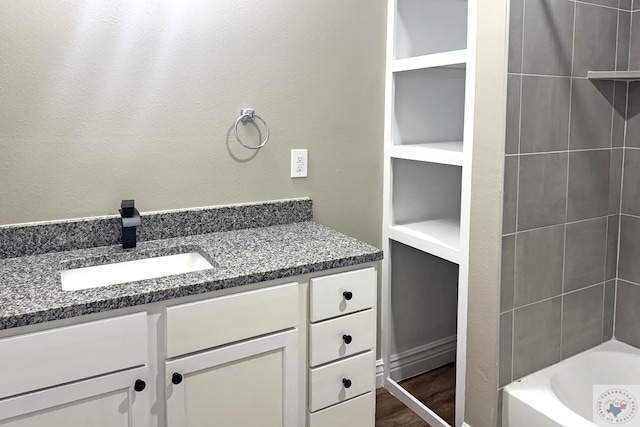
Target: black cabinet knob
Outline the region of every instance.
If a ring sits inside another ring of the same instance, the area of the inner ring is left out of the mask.
[[[345,300],[351,300],[353,296],[352,292],[348,291],[344,291],[346,292],[343,292],[343,296]]]
[[[183,377],[181,374],[177,373],[173,373],[172,378],[172,382],[174,385],[178,385],[179,384],[183,381]]]
[[[139,379],[135,382],[134,386],[134,390],[137,392],[140,392],[144,390],[146,388],[146,384],[144,380]]]
[[[344,378],[343,377],[342,382],[345,388],[350,388],[352,384],[352,381],[350,379]]]
[[[346,335],[345,333],[342,338],[345,344],[350,344],[352,341],[352,336],[350,335]]]

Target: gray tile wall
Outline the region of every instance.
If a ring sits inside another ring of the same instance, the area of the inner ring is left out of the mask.
[[[640,348],[640,192],[640,82],[629,83],[628,96],[627,126],[625,141],[620,225],[620,239],[617,276],[618,280],[615,301],[615,335],[617,339]],[[632,30],[631,46],[631,66],[636,67],[639,63],[634,64],[633,56],[640,48],[640,37],[633,37],[633,33],[640,33]],[[640,26],[640,11],[633,11],[633,20]],[[636,3],[640,4],[640,0],[636,0],[633,5],[637,7]],[[640,58],[635,59],[640,62]]]
[[[627,227],[627,218],[620,218],[622,166],[640,160],[624,154],[627,84],[604,81],[593,83],[585,78],[588,70],[628,69],[633,2],[626,0],[511,0],[504,199],[499,366],[499,387],[611,338],[613,331],[619,224]],[[640,239],[627,241],[621,241],[640,255]],[[640,234],[640,202],[639,198],[625,202],[638,209],[638,225]],[[640,194],[635,186],[624,190],[625,194]],[[625,168],[625,177],[640,170],[640,163],[633,173]]]

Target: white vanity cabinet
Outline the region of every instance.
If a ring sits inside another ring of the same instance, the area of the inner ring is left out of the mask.
[[[53,426],[78,427],[92,426],[117,427],[149,426],[149,397],[147,357],[147,313],[138,313],[130,315],[11,337],[0,340],[0,353],[2,360],[0,367],[0,425],[10,427],[30,427]]]
[[[297,276],[299,283],[275,282],[162,302],[94,315],[103,320],[87,321],[85,317],[60,321],[66,326],[52,327],[47,323],[0,332],[0,427],[64,427],[198,427],[202,426],[319,427],[374,426],[375,395],[376,270],[372,267],[319,276]]]
[[[166,309],[167,329],[167,358],[165,369],[167,427],[232,426],[299,427],[298,412],[298,322],[298,283],[292,283],[233,295],[170,307]]]
[[[374,268],[360,270],[314,278],[310,282],[309,368],[308,375],[309,398],[308,411],[309,427],[346,427],[350,426],[373,427],[375,423],[375,343],[376,317],[375,312],[377,275]]]

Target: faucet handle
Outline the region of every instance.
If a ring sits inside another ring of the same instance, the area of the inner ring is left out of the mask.
[[[135,206],[134,208],[135,201],[130,199],[128,200],[122,200],[121,203],[121,209],[120,211],[123,217],[131,217],[133,216],[135,211]]]

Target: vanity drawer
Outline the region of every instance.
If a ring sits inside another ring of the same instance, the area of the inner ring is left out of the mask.
[[[23,393],[142,365],[147,364],[147,316],[145,312],[125,316],[59,328],[7,338],[0,340],[0,353],[2,360],[0,364],[0,398]]]
[[[363,395],[339,404],[311,414],[309,416],[309,427],[343,427],[366,426],[373,426],[375,423],[375,397],[373,392],[369,392]]]
[[[374,267],[360,270],[310,279],[310,320],[314,322],[350,313],[375,306],[377,287],[377,277]]]
[[[374,390],[375,386],[375,360],[373,352],[369,351],[365,353],[324,366],[310,369],[309,380],[309,411],[314,412],[332,405]],[[350,380],[352,384],[347,388],[342,380]]]
[[[166,308],[167,336],[167,358],[174,357],[289,328],[296,327],[298,322],[298,283],[293,283],[240,293]]]
[[[374,348],[376,337],[375,310],[369,309],[364,311],[310,325],[310,348],[309,363],[312,367]]]

